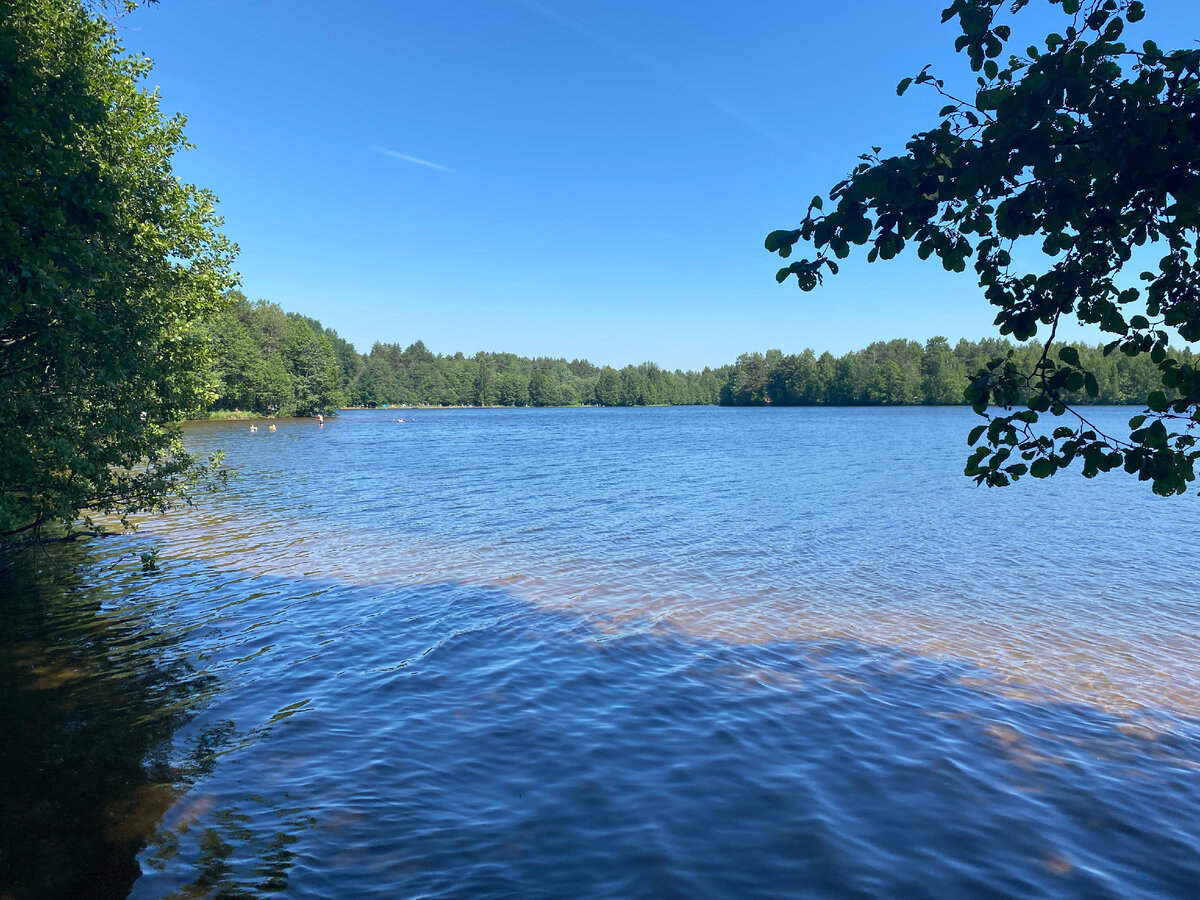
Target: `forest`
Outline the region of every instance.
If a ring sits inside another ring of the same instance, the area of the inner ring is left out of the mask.
[[[214,360],[212,391],[217,397],[209,412],[288,416],[329,412],[343,406],[503,406],[802,405],[961,405],[971,380],[991,359],[1012,353],[1014,362],[1031,370],[1043,348],[1038,343],[1018,344],[1002,339],[960,340],[952,346],[940,335],[922,343],[901,339],[874,343],[838,357],[809,349],[785,356],[779,349],[743,354],[732,364],[700,372],[668,371],[651,362],[617,369],[578,359],[529,358],[503,352],[434,354],[420,339],[408,345],[378,342],[365,354],[321,323],[265,301],[251,302],[239,291],[231,291],[226,308],[209,326]],[[1164,388],[1157,365],[1146,355],[1104,354],[1101,347],[1075,343],[1079,358],[1096,376],[1100,394],[1092,399],[1082,388],[1068,395],[1074,403],[1143,404],[1151,392]],[[1181,364],[1194,362],[1191,350],[1175,353]]]
[[[990,360],[1012,354],[1012,360],[1021,371],[1032,372],[1044,348],[1039,342],[1019,344],[1003,339],[960,340],[953,346],[939,335],[924,343],[901,339],[874,343],[836,358],[828,352],[817,355],[811,350],[785,356],[780,350],[744,354],[727,370],[720,394],[721,405],[949,405],[966,403],[964,391]],[[1090,397],[1084,387],[1063,391],[1063,398],[1074,404],[1145,404],[1151,392],[1165,389],[1158,366],[1145,354],[1133,355],[1118,351],[1105,354],[1102,344],[1053,344],[1050,353],[1056,358],[1065,346],[1074,348],[1082,365],[1095,376],[1099,394]],[[1187,348],[1170,354],[1181,363],[1194,364],[1195,355]]]
[[[310,415],[344,406],[560,406],[583,405],[630,406],[717,404],[729,368],[698,372],[667,371],[650,362],[618,369],[577,359],[529,358],[502,352],[478,352],[474,356],[433,354],[420,339],[403,348],[399,343],[377,342],[363,355],[331,328],[265,301],[249,302],[241,292],[231,291],[226,309],[209,325],[214,361],[212,391],[217,397],[209,410],[218,414],[236,411],[265,415]]]

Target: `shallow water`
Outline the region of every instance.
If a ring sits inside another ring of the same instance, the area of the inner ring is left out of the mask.
[[[1083,480],[1073,473],[992,492],[961,477],[970,412],[956,409],[684,409],[419,411],[401,425],[387,411],[347,413],[326,423],[284,421],[275,434],[233,422],[191,425],[187,441],[201,453],[222,446],[240,476],[229,491],[139,530],[45,559],[35,607],[7,695],[26,697],[34,668],[65,711],[56,726],[71,736],[70,710],[124,709],[125,758],[150,760],[103,800],[109,821],[129,822],[114,860],[150,828],[131,896],[242,894],[449,896],[1193,896],[1200,877],[1200,618],[1192,561],[1200,524],[1196,498],[1162,500],[1128,477]],[[144,577],[136,554],[157,547],[162,572]],[[95,659],[61,660],[85,633]],[[1097,410],[1097,417],[1121,423],[1131,410]]]

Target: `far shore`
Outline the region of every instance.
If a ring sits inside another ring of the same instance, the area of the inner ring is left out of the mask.
[[[544,409],[589,408],[605,408],[595,404],[573,404],[568,406],[520,407],[495,405],[489,406],[465,405],[425,406],[427,405],[405,406],[399,405],[384,407],[350,406],[339,407],[336,411],[322,414],[327,416],[331,416],[343,411],[403,411],[407,412],[418,411],[422,412],[444,410],[487,409],[527,409],[540,408]],[[211,412],[205,416],[186,419],[191,422],[218,421],[276,420],[295,419],[315,419],[317,415],[289,416],[281,416],[274,414],[251,413],[237,410],[229,411]]]

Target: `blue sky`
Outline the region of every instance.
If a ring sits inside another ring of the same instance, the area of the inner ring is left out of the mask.
[[[374,341],[425,342],[435,353],[509,351],[528,356],[582,357],[617,366],[651,360],[671,369],[721,365],[752,349],[849,351],[883,339],[993,336],[992,313],[970,277],[947,274],[909,253],[887,264],[853,260],[811,295],[773,280],[779,261],[761,247],[768,230],[795,225],[813,194],[826,193],[872,144],[896,153],[910,134],[932,124],[940,102],[928,91],[895,97],[895,83],[930,62],[948,81],[972,81],[964,59],[953,54],[954,25],[939,25],[942,0],[855,0],[758,4],[557,0],[363,0],[339,6],[305,1],[166,0],[119,20],[126,49],[152,56],[165,112],[184,112],[194,149],[177,160],[178,174],[219,194],[228,235],[239,244],[244,292],[321,320],[365,352]],[[1200,38],[1200,4],[1190,0],[1149,0],[1147,18],[1126,36],[1173,48]],[[1020,48],[1057,27],[1061,13],[1038,0],[1013,20]]]

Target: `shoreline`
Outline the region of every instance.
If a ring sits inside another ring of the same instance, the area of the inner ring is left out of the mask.
[[[427,406],[423,405],[409,406],[397,405],[385,407],[353,406],[344,406],[323,415],[332,416],[345,411],[423,411],[486,409],[527,409],[618,408],[592,404],[572,404],[539,407],[529,406],[511,406],[493,405],[489,406],[465,405]],[[190,417],[183,420],[189,422],[230,421],[304,419],[315,419],[316,415],[292,416],[280,416],[276,414],[260,414],[237,411],[223,411],[219,414],[211,414],[201,417]],[[672,404],[654,404],[650,406],[668,406]]]

